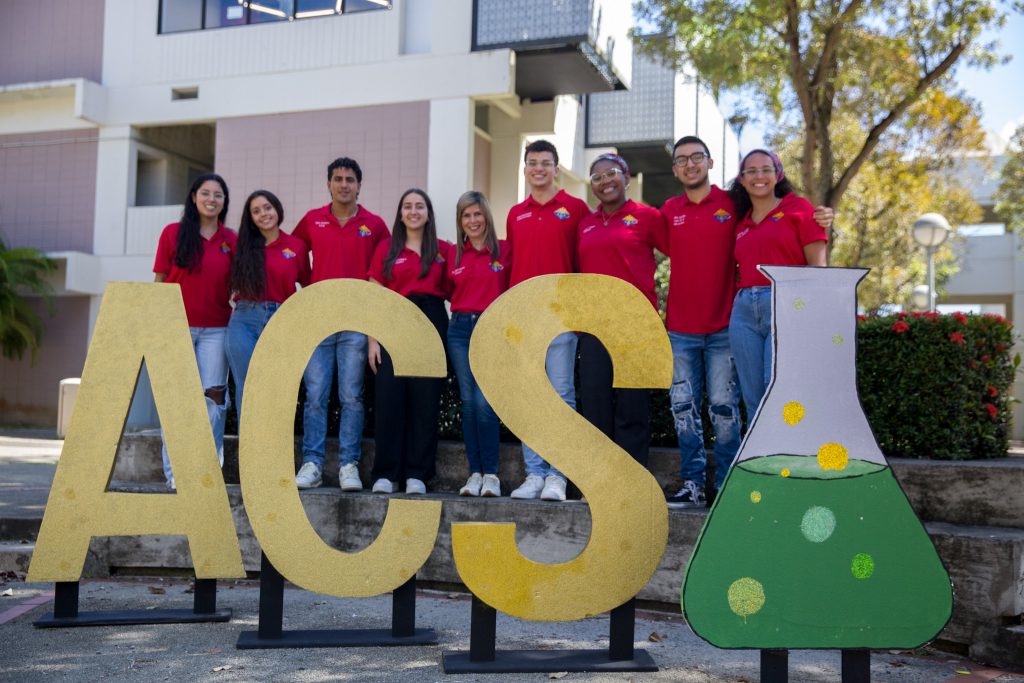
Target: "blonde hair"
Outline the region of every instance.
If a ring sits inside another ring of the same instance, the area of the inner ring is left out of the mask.
[[[485,246],[491,254],[493,259],[497,259],[499,255],[499,243],[490,206],[484,194],[478,191],[467,191],[458,199],[456,207],[456,251],[455,266],[460,264],[466,235],[462,226],[462,216],[465,210],[474,205],[479,205],[484,215],[485,224],[484,237]]]

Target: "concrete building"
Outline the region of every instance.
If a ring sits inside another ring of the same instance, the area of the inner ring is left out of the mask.
[[[663,182],[670,165],[670,144],[679,135],[696,132],[707,137],[723,179],[735,174],[738,141],[711,98],[697,88],[692,77],[634,58],[628,31],[633,25],[630,3],[619,0],[453,0],[79,0],[0,0],[0,230],[10,245],[42,248],[58,260],[56,315],[50,319],[38,363],[0,361],[0,423],[55,424],[59,379],[80,375],[100,299],[108,281],[149,281],[158,232],[180,216],[183,197],[195,175],[214,169],[227,179],[233,198],[228,224],[237,225],[243,197],[256,188],[272,189],[284,202],[288,230],[307,209],[328,203],[324,172],[330,159],[343,155],[358,159],[365,171],[361,203],[391,222],[399,194],[411,185],[425,188],[433,197],[444,237],[454,237],[453,208],[456,198],[469,187],[487,192],[499,218],[524,196],[521,149],[533,137],[551,138],[560,150],[563,186],[585,197],[587,163],[599,149],[619,148],[641,174],[631,187],[633,195],[657,204],[674,190]]]

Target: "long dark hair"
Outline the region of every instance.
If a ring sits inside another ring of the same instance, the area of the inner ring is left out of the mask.
[[[384,278],[391,281],[394,262],[405,247],[406,241],[406,227],[402,219],[402,205],[406,197],[412,194],[418,194],[423,197],[428,211],[428,216],[425,224],[420,256],[421,260],[421,270],[419,278],[425,278],[429,272],[434,261],[438,254],[438,245],[435,218],[431,200],[425,191],[417,188],[410,188],[403,193],[399,201],[395,220],[392,227],[392,235],[390,247],[384,261]]]
[[[284,220],[284,212],[280,200],[270,191],[259,189],[250,194],[245,203],[239,227],[239,234],[231,270],[230,283],[231,289],[238,292],[240,299],[258,301],[264,296],[266,285],[265,258],[265,238],[252,219],[251,212],[251,203],[259,197],[265,198],[277,212],[279,224]]]
[[[208,181],[215,181],[220,185],[224,195],[224,200],[222,209],[218,215],[218,222],[223,223],[226,217],[229,206],[229,192],[225,181],[220,175],[213,173],[206,173],[197,177],[189,190],[185,199],[183,213],[179,223],[174,261],[177,266],[191,271],[201,263],[203,248],[200,232],[200,217],[195,198],[196,193],[203,184]]]
[[[756,149],[747,153],[741,161],[738,174],[731,182],[728,192],[734,204],[738,217],[745,218],[752,209],[752,202],[747,191],[740,182],[741,175],[750,156],[757,153],[763,154],[771,158],[777,174],[783,174],[782,178],[777,181],[774,190],[775,197],[781,198],[795,191],[788,178],[783,173],[781,162],[776,155],[767,150],[761,149]]]
[[[479,205],[483,213],[485,223],[484,242],[494,261],[499,258],[499,243],[490,206],[484,194],[478,191],[467,191],[457,200],[456,213],[456,249],[455,266],[460,265],[463,252],[464,244],[467,238],[462,225],[462,216],[464,211],[473,205]]]

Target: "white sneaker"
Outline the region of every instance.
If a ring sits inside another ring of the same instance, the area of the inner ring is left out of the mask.
[[[541,493],[540,498],[547,501],[566,501],[566,489],[567,483],[565,478],[557,475],[548,475],[544,482],[544,487]]]
[[[466,496],[475,497],[481,495],[482,476],[479,472],[473,472],[464,486],[459,491],[459,496]]]
[[[499,478],[494,474],[484,474],[481,489],[481,496],[486,497],[501,497],[501,491]]]
[[[358,466],[353,463],[340,465],[339,474],[339,483],[341,491],[361,491],[363,488],[359,473]]]
[[[405,493],[412,495],[422,495],[426,493],[426,487],[423,481],[413,478],[406,479]]]
[[[296,476],[296,484],[299,489],[308,489],[321,486],[322,480],[322,475],[321,468],[312,462],[306,462],[301,467]]]
[[[385,478],[380,478],[372,485],[372,493],[382,493],[389,494],[394,492],[395,483]]]
[[[534,499],[538,497],[545,486],[545,480],[538,475],[529,475],[520,486],[511,493],[510,497],[514,499]]]

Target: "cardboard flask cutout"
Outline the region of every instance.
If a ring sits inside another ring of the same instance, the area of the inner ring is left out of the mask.
[[[932,543],[876,443],[859,402],[856,384],[856,285],[868,271],[861,269],[761,266],[773,283],[774,368],[772,381],[699,537],[681,589],[685,617],[698,636],[721,648],[799,649],[912,648],[931,640],[947,623],[953,606],[950,579]]]

